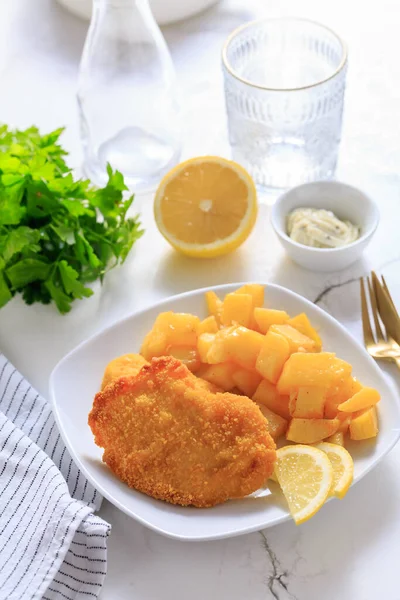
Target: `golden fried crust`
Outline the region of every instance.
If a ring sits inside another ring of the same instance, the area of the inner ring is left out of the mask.
[[[123,377],[110,384],[95,397],[89,421],[97,445],[104,448],[103,460],[117,476],[130,486],[153,497],[176,504],[209,507],[231,498],[243,497],[258,489],[272,473],[275,457],[275,445],[267,430],[267,422],[257,406],[248,398],[227,393],[215,393],[206,389],[199,380],[179,361],[171,357],[153,358],[149,366],[144,366],[136,377]]]
[[[112,360],[107,366],[104,373],[101,389],[103,390],[108,384],[122,376],[131,376],[137,375],[140,370],[144,365],[149,365],[148,361],[139,354],[126,354]]]

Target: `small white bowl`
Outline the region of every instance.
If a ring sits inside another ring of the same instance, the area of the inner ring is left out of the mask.
[[[363,192],[349,185],[335,181],[322,181],[305,184],[295,187],[280,196],[272,208],[271,215],[271,223],[283,246],[291,258],[301,266],[311,270],[329,272],[344,269],[360,258],[361,255],[369,243],[379,223],[379,212],[375,203]],[[324,249],[305,246],[294,241],[287,235],[287,217],[290,212],[299,207],[308,207],[332,210],[339,219],[347,219],[361,228],[360,238],[346,246],[330,249]]]

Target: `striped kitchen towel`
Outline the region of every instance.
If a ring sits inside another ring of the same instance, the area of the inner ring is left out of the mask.
[[[100,508],[102,498],[76,467],[58,432],[50,406],[27,382],[8,361],[4,356],[0,354],[0,600],[31,600],[35,599],[56,600],[75,600],[97,598],[103,585],[107,564],[107,538],[111,528],[106,522],[92,513]]]

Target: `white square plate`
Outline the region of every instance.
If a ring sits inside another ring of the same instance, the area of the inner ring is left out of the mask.
[[[225,538],[263,529],[287,520],[290,516],[279,494],[275,493],[263,498],[248,498],[230,501],[212,508],[203,509],[177,506],[156,500],[132,489],[117,479],[101,460],[102,450],[94,444],[93,437],[87,421],[94,397],[99,388],[105,366],[113,358],[126,353],[139,351],[143,339],[159,313],[164,311],[189,312],[206,317],[204,296],[205,288],[176,296],[161,302],[150,308],[132,315],[78,346],[59,363],[51,375],[50,388],[55,416],[60,432],[74,460],[85,475],[107,499],[124,512],[155,531],[173,538],[196,541]],[[337,321],[319,308],[293,292],[276,285],[266,285],[266,306],[286,310],[291,316],[304,311],[320,331],[325,350],[336,352],[338,356],[353,365],[353,373],[364,384],[378,389],[383,397],[379,407],[380,431],[376,441],[354,443],[350,449],[355,461],[355,484],[386,455],[400,438],[400,411],[396,393],[375,363],[366,352]],[[221,297],[243,284],[230,284],[213,288]],[[341,505],[346,509],[344,500]]]

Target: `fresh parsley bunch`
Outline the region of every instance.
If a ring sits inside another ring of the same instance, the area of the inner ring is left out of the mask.
[[[108,270],[125,260],[135,241],[143,234],[138,218],[127,218],[126,214],[134,198],[123,199],[123,192],[127,190],[122,174],[108,166],[108,183],[104,188],[96,189],[87,181],[75,180],[64,159],[66,153],[58,143],[63,128],[42,136],[35,126],[23,131],[10,131],[6,125],[0,127],[0,307],[4,306],[19,291],[28,305],[36,302],[49,303],[53,300],[61,313],[68,313],[73,299],[91,296],[93,292],[86,284],[103,277]]]

